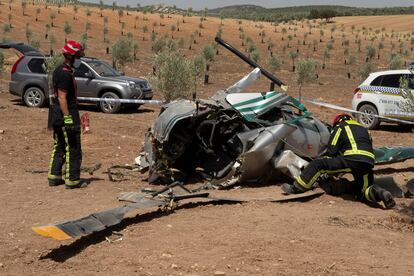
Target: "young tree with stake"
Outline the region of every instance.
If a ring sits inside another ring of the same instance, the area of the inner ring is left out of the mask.
[[[299,86],[299,101],[301,101],[302,97],[302,87],[306,85],[307,84],[314,83],[317,79],[316,74],[316,70],[318,65],[316,61],[312,59],[303,59],[298,62],[297,67],[297,83]]]

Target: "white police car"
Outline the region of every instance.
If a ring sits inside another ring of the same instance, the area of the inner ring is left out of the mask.
[[[369,116],[368,115],[373,114],[391,118],[409,121],[414,121],[414,111],[409,112],[405,111],[401,108],[401,104],[406,100],[401,96],[400,83],[400,78],[408,78],[411,91],[414,94],[414,69],[413,71],[410,65],[410,70],[393,70],[371,73],[367,79],[356,89],[352,102],[352,109],[368,114],[366,115],[358,114],[356,117],[360,123],[369,129],[374,129],[378,127],[381,121],[380,118]]]

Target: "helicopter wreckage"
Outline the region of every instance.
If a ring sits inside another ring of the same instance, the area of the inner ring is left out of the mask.
[[[160,114],[146,134],[143,152],[137,157],[134,169],[144,172],[148,171],[148,182],[168,185],[160,190],[146,189],[141,192],[123,193],[118,199],[129,203],[123,206],[89,215],[82,218],[51,225],[31,228],[38,234],[58,240],[65,240],[97,232],[120,223],[129,212],[140,209],[157,208],[171,210],[177,202],[238,203],[254,201],[280,202],[317,197],[325,192],[320,188],[300,195],[260,197],[227,191],[217,191],[249,183],[266,183],[274,179],[297,176],[309,161],[323,153],[328,142],[331,127],[313,116],[302,103],[287,94],[274,91],[258,93],[241,93],[249,84],[263,75],[282,88],[286,87],[281,81],[227,43],[216,37],[216,41],[256,69],[229,88],[218,92],[209,99],[179,100],[162,105]],[[408,147],[388,148],[375,148],[376,164],[399,162],[414,157],[414,148]],[[192,190],[182,184],[195,175],[201,177],[206,183]],[[395,184],[385,186],[396,196],[412,195],[413,191],[402,190]]]

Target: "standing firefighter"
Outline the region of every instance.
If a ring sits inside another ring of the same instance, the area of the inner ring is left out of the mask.
[[[49,109],[49,127],[53,127],[54,144],[49,165],[48,181],[50,186],[55,186],[65,184],[67,188],[80,188],[83,184],[80,180],[80,170],[82,159],[81,142],[80,135],[81,125],[78,107],[77,106],[77,94],[75,81],[72,68],[77,68],[80,64],[80,59],[84,54],[81,45],[75,41],[68,41],[61,51],[65,59],[64,63],[57,67],[53,74],[53,80],[54,98]],[[66,162],[66,176],[62,179],[62,166]]]
[[[312,188],[319,177],[323,174],[332,174],[349,172],[354,176],[353,190],[357,198],[362,201],[366,200],[370,202],[378,202],[382,201],[387,209],[391,208],[395,206],[395,202],[390,192],[373,184],[373,170],[375,159],[373,152],[371,137],[366,129],[356,121],[352,120],[351,116],[347,114],[338,114],[333,121],[333,130],[329,140],[328,148],[324,156],[313,160],[295,180],[293,185],[287,184],[282,185],[283,191],[288,194],[302,193]]]

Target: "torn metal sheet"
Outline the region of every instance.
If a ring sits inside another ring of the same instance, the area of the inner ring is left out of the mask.
[[[291,177],[292,178],[294,178],[300,175],[303,168],[304,168],[310,163],[305,160],[301,158],[294,153],[290,150],[285,150],[278,156],[273,159],[273,163],[274,169],[279,170],[284,174]]]
[[[259,68],[255,68],[252,72],[247,75],[240,80],[238,82],[226,89],[226,92],[230,94],[235,93],[239,93],[241,92],[248,86],[253,82],[259,79],[261,75],[261,72]]]

